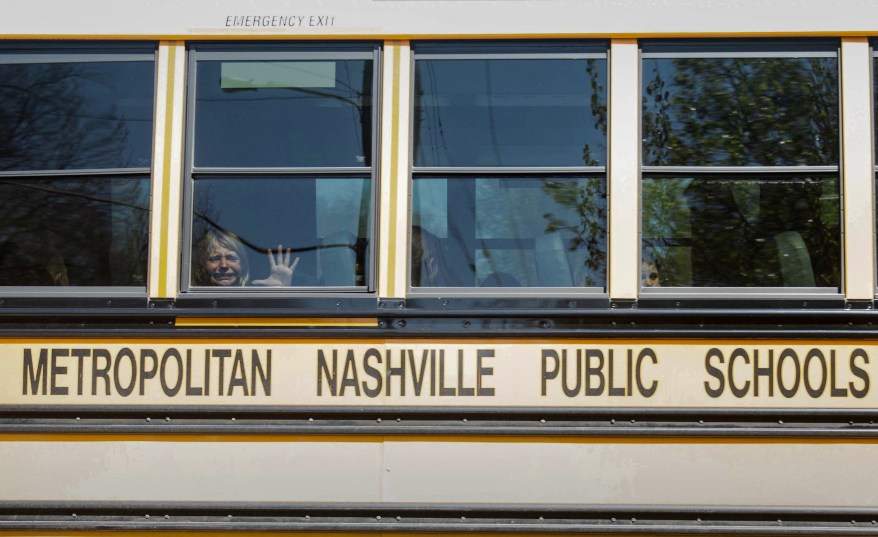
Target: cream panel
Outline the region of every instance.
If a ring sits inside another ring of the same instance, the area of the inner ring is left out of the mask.
[[[380,500],[379,484],[381,444],[339,441],[335,442],[236,441],[230,442],[211,441],[206,437],[200,441],[65,441],[47,442],[0,440],[0,500],[75,501],[314,501],[372,502]]]
[[[557,443],[453,442],[388,442],[385,448],[384,500],[390,502],[453,502],[603,504],[662,504],[860,507],[874,506],[878,500],[878,473],[871,461],[878,455],[878,444],[795,443],[649,442],[579,442],[562,440]]]
[[[873,186],[874,182],[873,159],[874,139],[872,121],[871,62],[870,48],[867,39],[849,38],[842,41],[841,53],[842,125],[844,217],[845,295],[848,300],[871,299],[875,296],[875,244],[874,225],[875,215]]]
[[[636,299],[638,294],[640,273],[639,252],[639,224],[640,214],[638,201],[640,152],[639,117],[640,105],[639,49],[636,40],[613,40],[610,49],[610,75],[609,184],[608,192],[609,206],[609,294],[611,299]]]
[[[330,36],[341,34],[371,36],[459,35],[463,36],[504,35],[524,36],[554,34],[567,35],[629,36],[639,34],[778,34],[804,32],[857,33],[861,35],[878,30],[878,5],[875,0],[674,0],[592,0],[492,1],[394,0],[254,0],[244,3],[237,0],[154,0],[150,2],[119,2],[115,0],[6,0],[0,8],[0,35],[25,36],[87,34],[98,36],[138,35],[175,37],[246,35],[260,37]]]

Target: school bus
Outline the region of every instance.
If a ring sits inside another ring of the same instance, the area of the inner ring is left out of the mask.
[[[875,74],[878,1],[624,0],[375,0],[76,2],[9,0],[0,11],[0,534],[53,535],[145,532],[392,534],[878,534],[878,426],[875,224]]]

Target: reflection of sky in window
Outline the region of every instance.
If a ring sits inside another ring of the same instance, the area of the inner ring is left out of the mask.
[[[207,61],[198,63],[196,110],[195,159],[197,166],[224,167],[270,167],[325,166],[360,167],[369,166],[371,158],[371,61],[347,60],[335,62],[335,83],[303,87],[221,87],[223,62]],[[280,62],[287,65],[306,62]],[[267,65],[273,62],[255,62]]]
[[[593,83],[600,91],[595,104],[601,109],[605,108],[606,62],[601,60],[569,59],[474,59],[470,60],[421,60],[416,63],[415,114],[415,166],[568,166],[603,165],[605,161],[605,135],[592,109]]]

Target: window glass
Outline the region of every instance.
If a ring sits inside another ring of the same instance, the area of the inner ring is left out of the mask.
[[[372,125],[372,60],[289,60],[285,61],[202,61],[198,63],[194,150],[196,167],[362,167],[371,165]]]
[[[836,58],[814,57],[808,58],[765,57],[761,58],[643,58],[643,164],[650,166],[755,166],[833,165],[839,163],[838,113],[838,66]]]
[[[152,62],[102,62],[66,63],[22,63],[0,64],[0,143],[0,170],[65,170],[76,169],[149,167],[151,158],[154,66]]]
[[[0,285],[145,286],[148,226],[149,177],[104,177],[98,178],[59,177],[22,180],[0,178]]]
[[[736,57],[734,42],[680,44],[676,47],[644,44],[642,87],[643,107],[642,254],[643,287],[754,287],[839,288],[841,280],[841,248],[839,154],[839,110],[837,44],[799,47],[781,43],[741,43]]]
[[[495,42],[491,43],[428,43],[415,45],[410,283],[411,288],[505,289],[534,288],[588,288],[601,293],[606,284],[606,104],[607,66],[605,45],[597,43]]]
[[[274,286],[272,282],[264,282],[271,276],[272,270],[269,249],[276,263],[279,244],[284,255],[289,251],[289,264],[297,263],[287,285],[302,287],[325,286],[365,286],[368,279],[368,249],[370,238],[369,208],[371,204],[371,183],[368,177],[323,178],[319,177],[298,177],[294,180],[270,177],[202,177],[195,182],[195,195],[191,281],[193,286],[221,285],[212,275],[233,271],[221,265],[208,269],[206,265],[216,241],[210,238],[218,236],[231,237],[226,241],[247,270],[239,269],[238,278],[227,282],[236,286]]]
[[[594,59],[450,59],[417,61],[415,77],[414,144],[414,164],[421,167],[455,166],[460,167],[532,166],[596,166],[605,164],[606,99],[604,89],[606,85],[605,61]]]
[[[643,258],[650,271],[657,272],[657,276],[643,282],[646,286],[743,287],[838,287],[840,280],[839,186],[837,177],[711,177],[646,178],[643,182]]]
[[[146,280],[149,212],[149,168],[151,164],[155,75],[155,46],[125,44],[109,53],[106,45],[80,44],[67,45],[11,45],[0,50],[0,188],[0,286],[78,286],[145,287]]]
[[[601,287],[605,285],[606,261],[605,239],[606,197],[603,178],[565,177],[428,177],[419,178],[413,182],[412,282],[413,287]]]

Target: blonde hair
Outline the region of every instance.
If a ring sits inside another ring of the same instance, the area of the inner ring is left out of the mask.
[[[211,276],[206,267],[211,253],[219,247],[234,251],[238,255],[240,262],[240,269],[235,286],[246,286],[249,281],[249,264],[247,254],[241,241],[232,233],[215,230],[208,230],[198,241],[193,251],[192,282],[194,286],[211,286]]]

